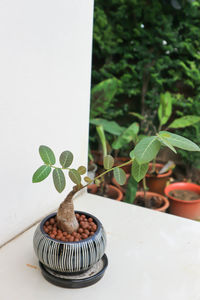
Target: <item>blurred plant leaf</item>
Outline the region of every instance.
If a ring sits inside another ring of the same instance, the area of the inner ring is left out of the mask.
[[[167,123],[167,122],[171,115],[172,111],[172,98],[170,93],[168,92],[164,93],[166,94],[161,94],[160,97],[160,104],[158,110],[158,116],[160,123],[161,126]]]
[[[165,146],[169,148],[175,153],[177,153],[175,148],[169,143],[167,139],[165,139],[165,137],[158,134],[157,133],[158,139],[158,141],[159,139],[161,143]]]
[[[114,158],[110,155],[106,155],[103,160],[103,164],[105,169],[107,170],[112,168],[114,164]]]
[[[134,202],[137,190],[138,183],[137,182],[133,177],[134,176],[130,176],[128,180],[128,184],[127,185],[125,197],[123,201],[127,203],[133,204]]]
[[[104,131],[108,132],[108,133],[118,136],[123,132],[125,128],[120,126],[121,125],[119,125],[114,121],[109,121],[104,119],[98,118],[94,119],[92,119],[91,118],[90,123],[97,126],[98,125],[104,126],[103,127]]]
[[[200,122],[200,116],[191,115],[187,115],[187,116],[182,117],[174,120],[168,127],[169,128],[185,128],[185,127],[193,125],[199,122]]]
[[[135,156],[135,157],[139,164],[141,164],[149,162],[156,157],[156,156],[160,149],[161,145],[161,144],[156,136],[151,136],[153,137],[147,137],[143,139],[138,143],[134,149],[133,153]]]
[[[131,173],[135,180],[138,182],[145,177],[146,174],[148,170],[148,165],[150,164],[146,163],[144,164],[140,164],[136,161],[138,160],[134,160],[132,164]]]
[[[78,185],[81,183],[81,177],[79,173],[76,169],[70,169],[68,175],[69,173],[69,176],[72,181],[73,182]]]
[[[134,122],[126,129],[125,130],[112,144],[112,148],[117,150],[118,149],[119,149],[132,141],[135,142],[137,137],[137,135],[139,131],[139,124],[135,122]]]
[[[169,143],[174,146],[179,148],[182,149],[189,151],[200,151],[200,149],[198,145],[191,141],[190,140],[178,135],[172,133],[167,131],[160,131],[159,134],[161,136]]]
[[[145,118],[145,117],[138,113],[134,112],[129,112],[129,114],[134,116],[140,120],[144,120]]]
[[[114,177],[116,180],[120,185],[124,185],[126,181],[126,174],[124,170],[118,167],[115,167],[114,170]]]
[[[77,171],[78,171],[79,174],[82,175],[86,173],[86,168],[84,166],[80,166]]]

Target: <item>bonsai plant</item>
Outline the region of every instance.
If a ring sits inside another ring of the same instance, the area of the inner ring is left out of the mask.
[[[68,176],[74,184],[73,189],[69,192],[64,200],[60,205],[57,212],[46,217],[38,226],[35,232],[33,241],[35,252],[40,262],[40,266],[46,279],[58,285],[70,287],[75,287],[86,286],[94,283],[102,277],[107,264],[107,260],[104,254],[106,243],[106,236],[102,225],[97,218],[87,213],[74,211],[73,198],[76,193],[91,184],[92,179],[85,175],[86,171],[85,167],[81,166],[76,169],[70,167],[73,161],[73,154],[69,151],[62,152],[59,159],[61,167],[55,166],[56,159],[52,150],[46,146],[39,146],[39,153],[43,161],[43,165],[37,169],[33,176],[32,180],[34,183],[43,181],[52,171],[54,185],[59,194],[65,189],[66,183],[64,172],[68,172]],[[118,166],[114,166],[114,159],[110,154],[104,157],[104,165],[105,171],[95,177],[94,181],[98,185],[101,178],[112,171],[117,182],[122,186],[126,180],[126,174],[122,167],[128,164],[132,164],[132,175],[137,182],[143,179],[144,186],[146,193],[145,180],[145,176],[148,169],[148,163],[155,158],[162,145],[166,146],[176,152],[174,146],[183,149],[191,151],[200,151],[199,147],[189,140],[182,137],[165,131],[161,131],[155,136],[147,137],[141,140],[131,152],[129,161]],[[86,271],[96,265],[100,260],[104,261],[99,273],[80,280],[69,278],[66,276]],[[149,202],[144,192],[145,203]],[[63,275],[60,279],[60,271]]]

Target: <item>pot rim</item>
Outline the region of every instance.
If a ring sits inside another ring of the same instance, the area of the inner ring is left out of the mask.
[[[94,218],[93,219],[97,226],[97,229],[95,233],[91,236],[86,239],[84,239],[80,241],[66,242],[54,239],[49,236],[43,229],[44,223],[50,219],[51,218],[56,216],[57,212],[55,212],[45,217],[40,223],[40,229],[43,235],[51,240],[60,244],[75,244],[82,243],[86,242],[90,240],[94,240],[96,235],[98,234],[101,228],[103,228],[102,224],[98,219],[98,218],[87,212],[80,211],[76,211],[74,212],[80,214],[84,214],[88,217]]]
[[[152,178],[162,178],[171,176],[172,172],[171,168],[170,171],[169,169],[166,173],[162,174],[153,175],[146,173],[146,174],[145,176],[149,178],[151,177]],[[162,168],[164,165],[165,164],[156,163],[156,166]],[[154,163],[149,163],[149,166],[150,168],[153,164]]]
[[[123,194],[121,190],[117,187],[111,184],[108,184],[108,186],[109,188],[114,190],[118,193],[118,197],[115,199],[113,199],[109,198],[109,199],[113,200],[117,201],[115,200],[120,201],[121,201],[123,197]],[[94,187],[98,188],[96,184],[95,183],[88,185],[88,188],[92,187],[90,188]]]
[[[159,211],[163,211],[163,209],[166,210],[169,206],[170,204],[168,199],[164,196],[160,194],[152,192],[147,191],[146,194],[150,196],[155,196],[160,198],[164,201],[164,205],[159,208],[154,209],[152,210]],[[136,197],[140,195],[144,195],[144,192],[143,191],[139,191],[137,192],[136,193]]]
[[[167,198],[168,196],[171,200],[175,201],[188,204],[199,203],[200,201],[200,186],[196,184],[187,182],[175,182],[177,183],[172,183],[165,187],[164,192]],[[169,192],[175,189],[181,190],[194,191],[194,190],[190,189],[193,187],[199,190],[199,199],[193,200],[187,201],[189,200],[182,200],[174,197],[170,195],[169,196]]]

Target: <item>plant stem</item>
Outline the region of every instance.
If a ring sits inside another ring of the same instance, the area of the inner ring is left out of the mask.
[[[148,188],[146,184],[146,177],[143,178],[143,183],[144,197],[145,207],[150,208],[150,204],[148,200],[146,195],[146,191],[148,191]]]
[[[154,173],[156,170],[156,158],[153,159],[153,160],[151,173]]]

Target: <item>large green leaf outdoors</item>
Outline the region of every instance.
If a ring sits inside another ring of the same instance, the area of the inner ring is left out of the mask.
[[[111,102],[117,91],[118,85],[118,80],[115,78],[111,78],[103,81],[93,87],[91,93],[91,110],[90,108],[91,114],[91,118],[94,118],[98,116],[103,115],[105,110],[109,107]]]
[[[123,132],[125,128],[119,125],[114,121],[109,121],[104,119],[98,118],[94,119],[92,119],[91,118],[90,123],[97,126],[99,125],[102,125],[104,130],[105,131],[111,134],[118,136]]]
[[[169,128],[185,128],[185,127],[193,125],[199,122],[200,122],[200,116],[191,115],[187,115],[187,116],[182,117],[174,120],[168,127]]]
[[[139,131],[139,124],[136,122],[134,122],[126,129],[125,130],[113,143],[112,146],[113,149],[119,149],[132,141],[135,142],[137,137],[137,135]]]
[[[164,93],[166,94],[161,94],[160,99],[160,104],[158,110],[158,116],[160,123],[160,125],[162,125],[166,124],[168,120],[171,115],[172,111],[172,98],[170,93],[168,92]]]
[[[72,181],[76,184],[79,185],[81,182],[81,177],[79,173],[76,169],[73,169],[69,170],[69,176]]]
[[[51,171],[51,167],[46,165],[42,165],[44,166],[39,167],[33,175],[32,180],[33,183],[39,182],[43,181],[46,177],[47,178]]]
[[[146,174],[148,170],[148,163],[142,164],[140,164],[136,161],[138,160],[134,160],[132,164],[131,173],[135,180],[138,182],[145,177]]]
[[[124,170],[118,167],[115,167],[114,170],[114,177],[116,180],[120,185],[124,185],[126,181],[126,174]]]
[[[66,183],[64,174],[62,170],[57,168],[53,170],[53,179],[54,185],[57,191],[60,193],[64,190]]]
[[[112,168],[114,164],[114,158],[110,155],[106,155],[103,160],[103,164],[105,169],[107,170]]]
[[[172,145],[181,149],[183,149],[189,151],[200,151],[200,149],[198,145],[191,141],[190,140],[178,135],[174,134],[170,132],[164,131],[160,131],[159,134],[161,136],[166,140]]]
[[[133,153],[135,157],[139,164],[141,164],[149,162],[156,157],[156,156],[160,149],[161,145],[161,144],[156,136],[151,136],[153,137],[147,137],[141,140],[136,146],[133,151]],[[132,154],[131,158],[133,156]]]
[[[69,151],[66,151],[62,152],[59,159],[60,163],[63,168],[67,168],[72,164],[73,158],[73,154]]]
[[[158,139],[158,141],[159,139],[161,143],[165,146],[169,148],[175,153],[177,153],[176,150],[169,142],[165,137],[158,134],[157,133]]]
[[[50,165],[54,165],[56,161],[55,156],[52,150],[47,146],[41,145],[39,148],[39,153],[44,163]]]

